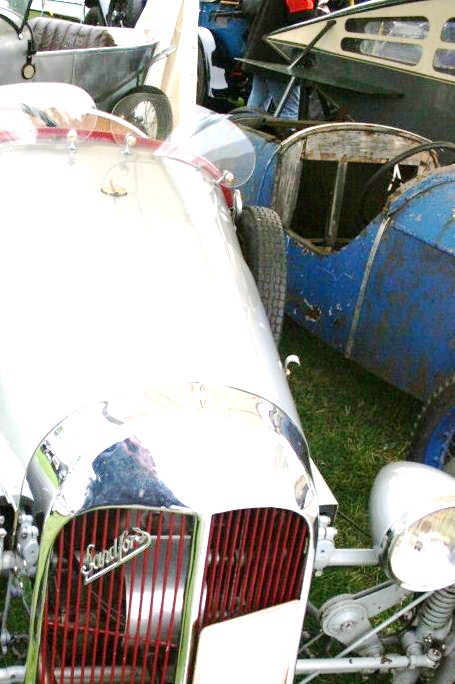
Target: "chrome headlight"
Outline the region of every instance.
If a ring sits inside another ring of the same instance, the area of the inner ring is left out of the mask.
[[[376,479],[370,496],[370,517],[375,547],[388,575],[401,586],[413,591],[426,591],[440,589],[455,583],[455,478],[439,470],[416,463],[397,462],[382,469]]]

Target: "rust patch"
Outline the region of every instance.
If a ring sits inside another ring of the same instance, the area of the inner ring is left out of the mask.
[[[310,321],[315,322],[319,320],[321,316],[321,311],[319,307],[313,305],[305,299],[303,297],[303,304],[302,308],[305,319]]]

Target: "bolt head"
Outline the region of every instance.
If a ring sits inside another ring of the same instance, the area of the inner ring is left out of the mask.
[[[68,142],[73,143],[75,143],[76,142],[78,138],[78,134],[76,130],[74,129],[70,129],[67,134],[67,138]]]
[[[440,661],[442,657],[442,655],[441,651],[437,648],[431,648],[426,652],[427,657],[436,662]]]

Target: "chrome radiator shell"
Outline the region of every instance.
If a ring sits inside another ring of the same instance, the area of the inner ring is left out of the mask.
[[[309,535],[305,545],[305,566],[300,597],[303,617],[313,561],[317,507],[306,443],[300,430],[281,409],[260,397],[230,387],[184,383],[160,388],[146,389],[128,396],[86,407],[61,422],[39,445],[28,468],[27,479],[33,498],[33,516],[41,522],[40,553],[33,597],[30,642],[25,681],[36,682],[49,573],[56,572],[52,552],[60,534],[77,519],[111,510],[131,511],[131,516],[162,515],[190,517],[195,526],[186,546],[185,582],[180,586],[186,597],[176,624],[181,624],[175,682],[189,681],[191,660],[195,645],[193,634],[199,618],[201,599],[205,591],[204,578],[212,519],[229,511],[278,509],[303,518]],[[117,560],[120,535],[139,535],[133,523],[126,527],[118,523],[116,540],[111,538],[90,551],[87,545],[76,554],[83,569],[83,553],[87,554],[86,564],[107,577]],[[139,615],[137,608],[144,601],[137,592],[147,594],[146,583],[130,577],[125,582],[135,596],[127,610],[132,632],[144,634],[146,617]],[[128,568],[129,555],[124,567]]]

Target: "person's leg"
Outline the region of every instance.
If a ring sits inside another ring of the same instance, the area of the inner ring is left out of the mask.
[[[300,85],[294,85],[291,89],[289,95],[280,115],[280,118],[287,119],[299,119],[300,89]]]
[[[300,85],[294,85],[291,89],[282,110],[279,114],[279,118],[288,119],[299,119],[299,113],[300,91]],[[276,79],[270,79],[268,84],[273,100],[273,111],[277,108],[285,92],[288,82]]]
[[[247,106],[262,111],[267,111],[271,101],[271,94],[270,96],[267,80],[262,75],[254,74],[252,81],[252,88],[247,102]]]

